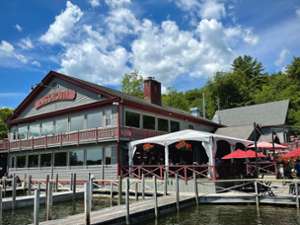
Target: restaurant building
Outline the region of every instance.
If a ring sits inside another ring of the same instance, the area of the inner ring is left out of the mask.
[[[213,132],[222,125],[177,109],[161,106],[161,84],[152,78],[144,80],[144,99],[137,98],[114,90],[56,72],[51,71],[46,76],[31,92],[15,110],[13,115],[8,121],[10,130],[8,139],[0,142],[1,156],[7,156],[7,169],[10,174],[14,173],[22,177],[26,174],[30,174],[35,178],[44,178],[47,174],[52,175],[59,174],[60,178],[67,178],[71,173],[76,172],[79,178],[86,178],[89,172],[97,178],[106,179],[116,178],[121,171],[121,167],[128,165],[128,142],[131,141],[185,129],[190,129]]]

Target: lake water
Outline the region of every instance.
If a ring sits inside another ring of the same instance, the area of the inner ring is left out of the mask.
[[[29,208],[17,209],[13,212],[11,210],[3,211],[3,218],[2,225],[26,225],[32,223],[33,223],[33,207],[27,207]],[[53,215],[53,219],[63,218],[74,214],[83,213],[84,211],[84,205],[83,200],[77,200],[74,205],[72,202],[73,201],[61,203],[53,203]],[[93,202],[94,209],[92,210],[95,210],[110,206],[110,199],[108,198],[98,197],[94,197]],[[46,212],[45,211],[44,204],[40,204],[40,221],[44,221],[45,219]]]
[[[168,215],[170,216],[164,216],[160,219],[155,222],[144,223],[144,225],[300,225],[300,213],[295,208],[287,207],[261,206],[259,212],[256,209],[256,205],[234,205],[236,206],[228,205],[202,205],[197,208],[190,208],[182,211],[178,214]]]

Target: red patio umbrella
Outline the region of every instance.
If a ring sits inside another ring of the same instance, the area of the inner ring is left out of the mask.
[[[258,142],[257,144],[257,148],[268,149],[273,149],[273,147],[272,143],[266,142]],[[274,144],[274,148],[277,149],[285,149],[288,147],[286,146],[275,143]],[[247,147],[249,148],[254,148],[255,146],[256,145],[252,144]]]
[[[262,158],[267,157],[263,154],[261,153],[257,153],[256,155],[256,152],[252,150],[248,150],[246,151],[239,149],[238,149],[234,151],[229,154],[224,156],[222,159],[241,159],[250,158],[254,158],[259,157],[257,158]]]
[[[298,149],[295,149],[281,156],[284,158],[293,158],[300,157],[300,148],[296,148]]]

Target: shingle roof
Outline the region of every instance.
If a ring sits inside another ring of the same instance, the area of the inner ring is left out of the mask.
[[[216,132],[215,133],[219,135],[229,136],[244,139],[249,139],[251,134],[253,131],[253,125],[247,125],[245,126],[238,126],[228,127],[218,128]]]
[[[216,112],[213,118],[213,122],[218,122],[224,125],[229,126],[238,126],[251,125],[255,122],[263,126],[281,125],[285,125],[288,110],[289,100],[281,100],[283,101],[278,101],[248,106],[228,109],[217,111]]]

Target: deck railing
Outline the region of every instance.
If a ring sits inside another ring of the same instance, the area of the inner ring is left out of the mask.
[[[26,150],[43,148],[70,145],[76,145],[84,143],[95,142],[99,142],[109,140],[116,140],[119,136],[119,138],[128,140],[132,140],[150,137],[158,135],[165,133],[164,132],[148,130],[138,128],[120,127],[120,131],[118,127],[109,127],[107,128],[98,128],[85,130],[81,130],[73,132],[69,132],[55,135],[50,135],[39,137],[35,137],[27,139],[15,140],[10,141],[7,139],[0,141],[0,151],[17,150]]]

